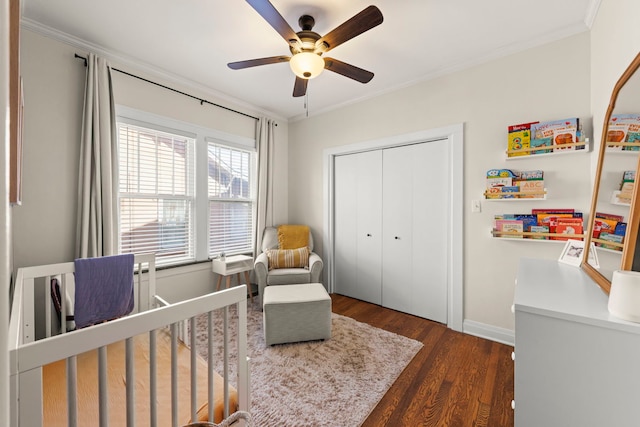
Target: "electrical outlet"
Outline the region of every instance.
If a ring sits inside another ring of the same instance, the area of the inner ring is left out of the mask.
[[[480,200],[473,200],[472,203],[472,211],[473,213],[477,213],[481,212],[481,204]]]

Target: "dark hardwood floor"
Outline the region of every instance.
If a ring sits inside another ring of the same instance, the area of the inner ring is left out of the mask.
[[[511,357],[513,347],[454,331],[441,324],[340,295],[332,294],[333,312],[422,342],[424,346],[402,373],[364,423],[364,427],[378,426],[471,427],[493,427],[514,426],[514,414],[511,408],[514,386],[514,366]]]

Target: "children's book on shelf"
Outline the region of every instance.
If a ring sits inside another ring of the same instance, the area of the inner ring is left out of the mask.
[[[545,194],[543,177],[544,175],[543,170],[516,171],[508,169],[492,169],[487,172],[487,189],[485,194],[487,199],[537,198],[544,198]]]
[[[553,146],[553,140],[552,136],[547,138],[537,138],[531,139],[530,144],[530,148],[534,148],[551,147]],[[550,153],[554,151],[550,148],[540,149],[532,150],[531,153],[533,155]]]
[[[530,229],[531,233],[549,233],[549,227],[544,225],[532,225]],[[549,239],[549,237],[544,235],[540,236],[532,235],[531,237],[532,239],[547,240]]]
[[[513,152],[513,151],[526,149],[530,148],[531,132],[531,125],[536,122],[531,123],[526,123],[508,126],[508,157],[525,156],[529,155],[531,151]]]
[[[617,202],[619,203],[630,204],[633,192],[634,187],[635,175],[635,171],[632,170],[623,172],[623,179],[620,187],[620,191],[617,196]]]
[[[515,220],[501,219],[497,219],[495,222],[495,228],[497,231],[506,232],[499,237],[512,238],[523,238],[522,232],[524,230],[522,221]],[[511,232],[514,235],[510,235]]]
[[[581,212],[577,212],[573,209],[532,209],[531,214],[498,214],[494,216],[495,225],[494,229],[497,231],[514,231],[535,233],[556,234],[551,236],[545,235],[537,235],[533,234],[524,236],[520,233],[513,236],[506,234],[498,234],[497,237],[511,237],[548,240],[566,240],[571,238],[583,240],[584,227],[583,216]]]
[[[537,219],[535,215],[527,214],[499,214],[494,216],[494,220],[503,220],[520,221],[522,224],[524,233],[531,231],[531,227],[537,225]]]
[[[604,232],[599,236],[600,240],[621,244],[623,243],[624,236],[618,235],[611,233]],[[616,245],[611,245],[603,242],[598,244],[603,248],[605,248],[613,250],[622,251],[623,247]]]
[[[544,198],[545,193],[544,182],[543,180],[522,180],[517,182],[519,189],[520,193],[520,198]]]
[[[566,147],[565,145],[570,144],[577,143],[579,137],[583,137],[579,133],[580,126],[578,118],[569,118],[567,119],[541,122],[531,125],[531,131],[532,139],[540,139],[551,138],[554,152],[569,150],[576,150],[575,146]],[[584,149],[582,146],[577,149]]]
[[[608,148],[611,150],[615,150],[636,151],[640,150],[640,114],[637,113],[633,114],[613,114],[608,124],[607,136]],[[618,145],[622,143],[638,144],[637,145],[629,146]]]
[[[556,226],[557,228],[559,218],[573,218],[573,214],[567,213],[538,213],[537,215],[538,225],[545,225],[549,227],[549,233],[556,233]]]
[[[594,220],[594,225],[592,235],[593,238],[602,239],[604,235],[610,234],[624,237],[626,233],[626,229],[627,225],[623,216],[601,212],[596,212]],[[611,241],[614,239],[618,239],[616,236],[611,238],[607,238]],[[597,243],[598,247],[601,244]]]
[[[514,172],[508,169],[492,169],[487,172],[486,179],[486,199],[498,199],[502,198],[502,192],[504,187],[512,187],[514,179],[516,176]],[[510,196],[514,198],[514,195]]]
[[[614,232],[615,235],[619,235],[624,237],[626,235],[627,223],[625,222],[618,222],[616,225]]]
[[[558,218],[557,223],[555,227],[555,232],[563,236],[554,236],[553,239],[556,240],[566,240],[570,238],[575,238],[576,234],[583,234],[583,222],[582,218],[575,218]]]

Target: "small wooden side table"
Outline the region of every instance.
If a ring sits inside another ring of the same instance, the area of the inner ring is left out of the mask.
[[[251,301],[253,303],[253,298],[250,280],[249,273],[253,268],[253,258],[245,255],[226,256],[224,259],[217,258],[212,260],[212,271],[218,275],[216,290],[219,291],[221,286],[223,276],[226,277],[226,288],[229,288],[231,283],[231,277],[236,273],[239,285],[241,281],[240,273],[244,273],[245,278]]]

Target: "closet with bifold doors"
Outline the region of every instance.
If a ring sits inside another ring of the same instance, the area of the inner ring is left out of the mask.
[[[451,219],[450,171],[451,163],[447,139],[429,141],[335,156],[333,197],[334,207],[334,289],[337,293],[447,324],[449,253],[449,227]]]

